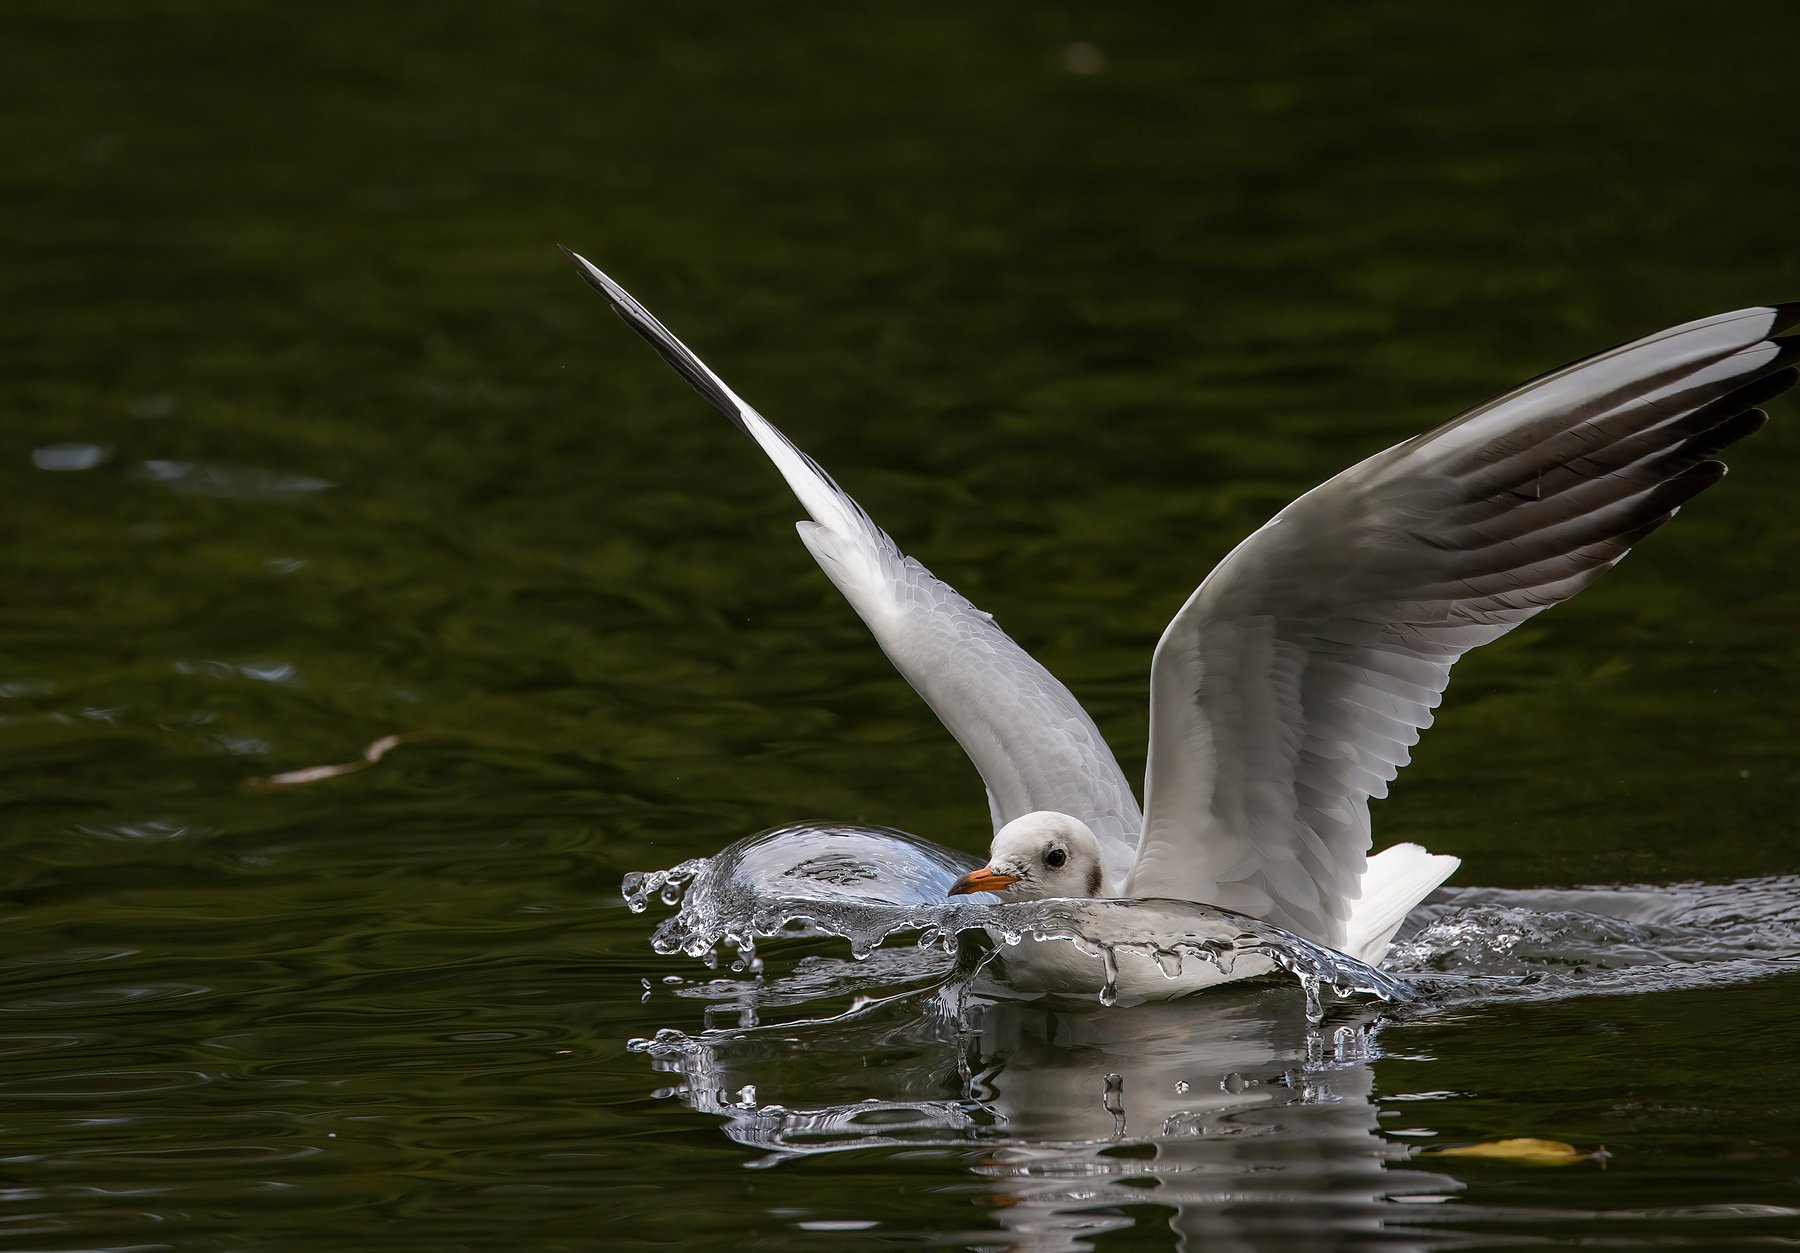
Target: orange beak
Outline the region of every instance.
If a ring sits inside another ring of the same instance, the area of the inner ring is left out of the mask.
[[[983,891],[992,892],[1000,891],[1017,882],[1019,877],[996,872],[990,867],[983,867],[965,874],[955,881],[949,889],[947,895],[951,896]]]

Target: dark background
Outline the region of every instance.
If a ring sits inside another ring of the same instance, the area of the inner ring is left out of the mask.
[[[158,1232],[183,1247],[344,1246],[371,1212],[397,1222],[382,1243],[509,1240],[535,1210],[542,1247],[576,1247],[603,1217],[639,1239],[792,1236],[707,1119],[649,1098],[657,1080],[622,1044],[661,1023],[638,1012],[639,976],[666,973],[612,893],[619,874],[702,855],[747,832],[803,816],[888,823],[973,850],[988,836],[975,774],[804,556],[780,481],[579,283],[557,243],[606,265],[855,494],[903,545],[1001,620],[1084,699],[1135,775],[1150,646],[1195,582],[1243,535],[1313,482],[1528,375],[1674,322],[1800,294],[1792,5],[918,6],[71,4],[13,0],[0,18],[0,501],[0,874],[13,956],[0,973],[0,1086],[17,1190],[0,1197],[0,1229],[55,1249]],[[1791,402],[1734,460],[1734,474],[1593,591],[1469,661],[1376,828],[1465,858],[1459,882],[1508,886],[1715,881],[1800,870],[1791,828],[1800,439]],[[1709,1023],[1794,1024],[1784,984],[1631,1003],[1668,1040],[1667,1080],[1712,1066]],[[782,1176],[797,1195],[857,1197],[870,1170],[914,1234],[952,1230],[937,1164],[857,1159]],[[1794,1179],[1790,1122],[1747,1088],[1706,1133],[1747,1150],[1735,1198],[1775,1196]],[[420,736],[365,773],[271,794],[245,780],[355,756],[393,732]],[[1464,1086],[1512,1100],[1477,1026]],[[557,1136],[591,1154],[577,1171],[536,1157]]]

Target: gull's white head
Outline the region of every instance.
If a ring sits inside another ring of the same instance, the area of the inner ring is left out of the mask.
[[[1053,898],[1092,898],[1104,895],[1106,886],[1099,842],[1087,825],[1078,819],[1059,812],[1039,811],[1016,818],[997,831],[991,845],[989,864],[958,879],[949,890],[949,896],[981,891],[995,892],[1014,900]]]

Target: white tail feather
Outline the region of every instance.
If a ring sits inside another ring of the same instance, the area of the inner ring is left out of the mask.
[[[1365,962],[1378,965],[1407,915],[1459,867],[1460,859],[1447,855],[1433,855],[1417,844],[1397,844],[1370,858],[1361,880],[1361,895],[1352,905],[1344,952]]]

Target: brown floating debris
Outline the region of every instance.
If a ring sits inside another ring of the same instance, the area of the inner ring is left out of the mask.
[[[276,789],[306,784],[361,771],[380,761],[385,754],[399,745],[422,738],[417,735],[397,734],[382,737],[370,743],[364,750],[360,760],[343,763],[315,766],[247,780],[248,786],[255,788]]]

